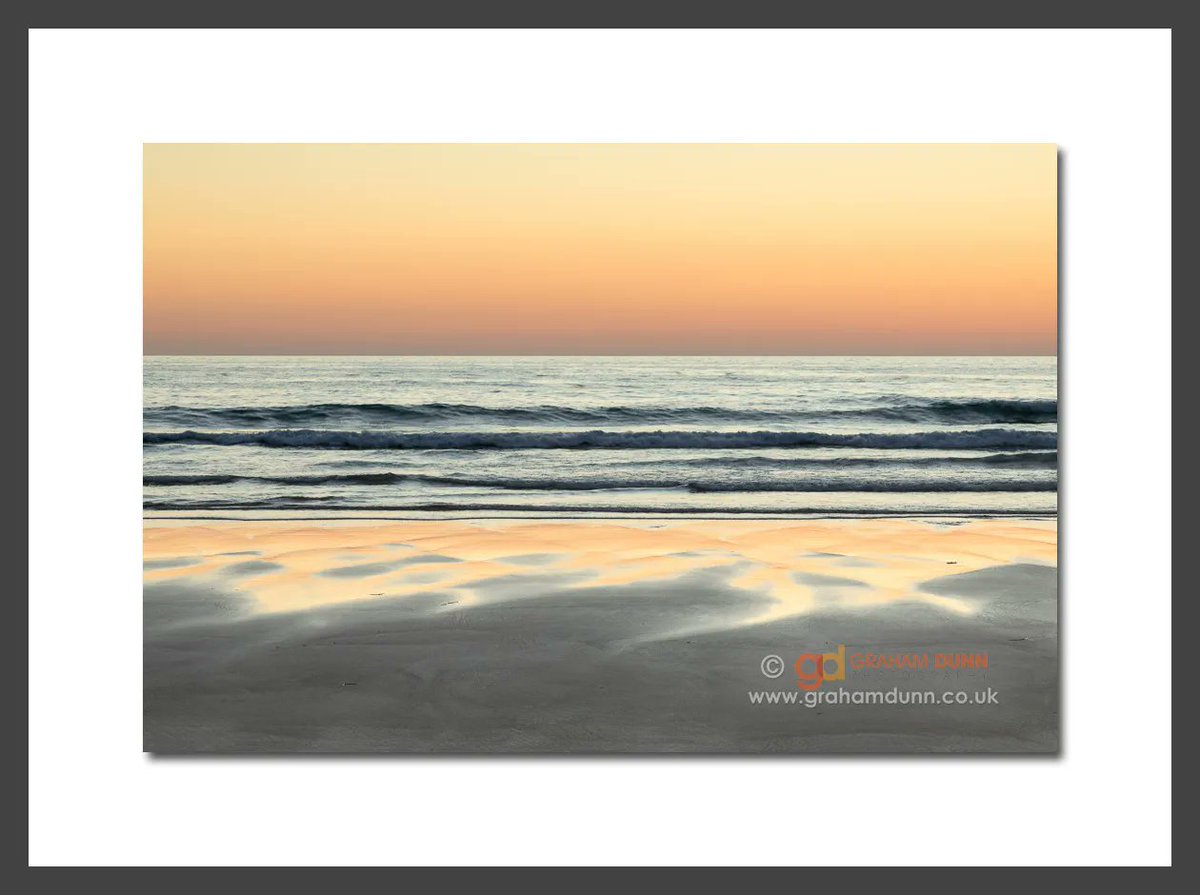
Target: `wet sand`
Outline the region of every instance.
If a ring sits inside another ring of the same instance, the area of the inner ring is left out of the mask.
[[[144,544],[144,749],[156,753],[332,752],[589,753],[1055,752],[1058,748],[1057,535],[1053,520],[703,520],[275,522],[146,520]],[[816,691],[945,693],[996,694],[984,704],[799,704],[753,700],[753,693],[804,694],[792,664],[802,654],[831,652],[846,646],[845,680],[823,682]],[[862,663],[906,655],[927,657],[929,668],[869,668]],[[985,655],[987,668],[937,668],[938,656]],[[786,667],[777,679],[763,675],[765,656],[780,656]]]

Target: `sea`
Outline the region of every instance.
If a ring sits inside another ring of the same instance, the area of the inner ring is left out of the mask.
[[[1057,508],[1057,359],[1053,357],[576,357],[146,356],[143,387],[143,505],[146,516],[254,518],[501,517],[1054,516]]]

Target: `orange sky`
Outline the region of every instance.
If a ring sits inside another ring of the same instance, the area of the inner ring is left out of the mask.
[[[147,354],[1055,354],[1057,334],[1057,159],[1054,145],[439,144],[147,144],[144,151],[144,329]]]

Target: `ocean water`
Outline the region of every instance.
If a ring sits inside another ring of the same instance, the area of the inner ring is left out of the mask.
[[[144,507],[147,515],[280,517],[409,516],[798,515],[1049,515],[1057,506],[1057,360],[1049,357],[162,357],[144,358]]]

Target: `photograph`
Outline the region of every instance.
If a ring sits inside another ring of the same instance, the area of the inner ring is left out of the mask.
[[[1059,147],[1046,143],[158,143],[143,145],[142,572],[142,749],[155,755],[332,753],[589,754],[1057,754],[1061,746],[1058,553]]]

